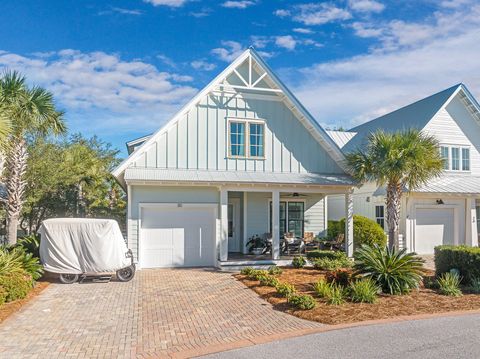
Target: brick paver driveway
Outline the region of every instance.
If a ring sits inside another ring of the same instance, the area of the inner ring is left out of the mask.
[[[304,321],[274,310],[270,305],[233,278],[230,274],[202,269],[140,270],[134,280],[128,283],[93,283],[66,285],[54,283],[18,313],[12,316],[0,325],[0,358],[106,357],[122,358],[176,356],[190,356],[209,347],[220,347],[272,335],[315,328],[321,324]]]

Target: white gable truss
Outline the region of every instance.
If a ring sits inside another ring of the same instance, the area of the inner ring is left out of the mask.
[[[274,73],[253,48],[249,48],[235,60],[177,113],[174,117],[155,133],[112,172],[115,177],[120,178],[126,169],[133,163],[164,133],[187,113],[191,108],[195,106],[206,96],[210,93],[234,96],[239,95],[248,96],[248,91],[260,92],[284,102],[290,110],[342,169],[346,170],[344,166],[344,156],[340,149],[326,132]]]

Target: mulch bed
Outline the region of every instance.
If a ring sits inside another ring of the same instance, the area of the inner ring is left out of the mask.
[[[18,311],[31,300],[43,291],[50,283],[50,282],[42,279],[36,283],[34,287],[25,298],[10,302],[4,304],[0,306],[0,323],[2,322],[14,313]]]
[[[283,273],[276,277],[282,282],[286,282],[294,285],[300,294],[309,294],[317,298],[317,307],[311,310],[296,310],[287,303],[286,299],[277,295],[274,287],[260,286],[258,281],[252,281],[239,274],[234,276],[240,281],[273,305],[275,309],[280,310],[304,319],[320,322],[326,324],[335,324],[350,323],[369,320],[385,319],[409,315],[441,313],[453,311],[480,309],[480,294],[465,294],[461,297],[451,297],[440,295],[433,290],[422,288],[407,295],[398,296],[380,295],[376,303],[372,304],[347,302],[341,305],[327,305],[324,300],[315,296],[312,285],[321,278],[325,276],[326,272],[310,268],[297,269],[289,268],[283,268]]]

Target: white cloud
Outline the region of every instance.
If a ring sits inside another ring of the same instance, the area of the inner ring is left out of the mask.
[[[143,12],[139,10],[133,9],[128,9],[116,7],[112,7],[108,10],[101,11],[97,14],[100,15],[108,15],[116,13],[124,15],[133,15],[138,16],[143,14]]]
[[[468,5],[472,3],[472,0],[445,0],[440,2],[440,6],[446,8],[450,8],[454,9],[458,8],[462,6]]]
[[[201,10],[197,11],[193,11],[189,13],[192,16],[196,18],[201,18],[209,16],[212,12],[213,11],[209,8],[202,8]]]
[[[53,92],[61,108],[67,109],[66,116],[68,120],[73,114],[84,121],[77,130],[107,129],[116,133],[146,125],[146,131],[153,129],[195,94],[197,89],[182,83],[193,79],[191,77],[160,71],[153,65],[137,60],[128,61],[122,60],[119,56],[100,52],[83,53],[79,51],[67,49],[51,54],[40,56],[31,55],[26,56],[4,51],[0,53],[0,70],[7,68],[20,71],[31,82],[44,87]]]
[[[377,1],[371,0],[349,0],[349,6],[352,10],[360,12],[369,13],[377,13],[381,12],[385,9],[385,5]]]
[[[186,3],[192,0],[143,0],[144,2],[152,4],[154,6],[158,6],[177,7],[181,7]]]
[[[177,68],[177,64],[170,58],[167,56],[162,54],[158,54],[160,55],[155,56],[160,60],[166,65],[172,68]]]
[[[283,36],[277,36],[275,40],[275,44],[280,47],[284,48],[291,51],[292,50],[294,50],[297,44],[297,41],[290,35],[287,35]]]
[[[246,50],[239,42],[233,41],[222,41],[221,44],[224,47],[212,49],[211,53],[216,56],[221,60],[227,62],[231,62],[234,60]]]
[[[369,38],[373,37],[376,38],[381,36],[383,32],[384,31],[380,28],[375,28],[373,24],[364,23],[358,22],[354,22],[351,26],[354,30],[355,35],[359,37],[365,38]]]
[[[297,33],[306,34],[313,34],[314,32],[313,30],[306,28],[294,28],[293,31]]]
[[[480,53],[478,42],[480,35],[480,5],[454,12],[436,13],[434,23],[427,25],[430,29],[417,36],[402,33],[395,42],[406,46],[390,46],[390,42],[383,42],[369,53],[338,61],[319,63],[297,72],[289,68],[281,72],[290,77],[291,88],[322,125],[350,127],[442,90],[460,82],[466,83],[474,95],[480,95],[480,76],[478,72],[478,60]],[[411,32],[416,33],[423,24],[403,23]],[[464,20],[463,27],[454,26],[460,18]]]
[[[201,60],[196,60],[191,62],[191,66],[195,69],[198,70],[211,71],[215,69],[216,67],[216,65],[212,63],[210,63],[203,59],[199,59]]]
[[[283,18],[284,17],[290,16],[291,14],[292,13],[288,10],[283,9],[279,9],[275,11],[274,10],[274,14],[279,17]]]
[[[227,8],[231,8],[244,9],[251,6],[255,5],[256,3],[255,1],[245,0],[239,0],[237,1],[226,1],[220,6]]]
[[[294,6],[297,11],[293,16],[293,20],[300,22],[306,25],[320,25],[339,20],[347,20],[353,17],[348,10],[344,9],[338,7],[333,4],[327,3],[312,3],[310,4],[305,4]]]

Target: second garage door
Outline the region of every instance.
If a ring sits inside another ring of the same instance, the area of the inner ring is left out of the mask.
[[[159,206],[142,207],[141,214],[140,243],[140,252],[139,261],[142,268],[172,267],[215,266],[215,212],[211,206],[189,206],[185,207]]]
[[[433,254],[434,250],[434,247],[443,244],[454,244],[454,209],[450,208],[444,208],[430,209],[416,209],[415,242],[415,252],[419,254]]]

